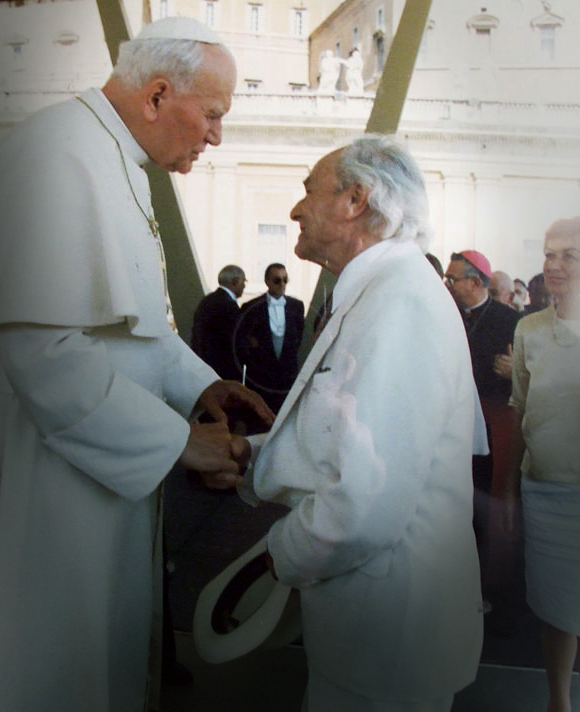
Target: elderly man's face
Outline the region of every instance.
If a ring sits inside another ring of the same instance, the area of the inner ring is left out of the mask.
[[[344,197],[342,192],[335,192],[338,182],[335,170],[339,155],[337,151],[322,158],[316,165],[304,183],[306,194],[292,209],[289,217],[299,223],[301,229],[295,249],[295,254],[299,257],[327,267],[340,251],[341,237],[339,227],[342,219]]]
[[[230,286],[231,291],[235,294],[237,298],[241,297],[244,291],[247,280],[246,279],[245,274],[234,278],[231,283]]]
[[[445,283],[457,304],[462,308],[467,308],[472,306],[478,301],[474,294],[474,289],[473,278],[465,276],[466,264],[461,260],[451,260],[445,274]]]
[[[205,47],[203,64],[197,73],[195,83],[190,92],[184,94],[177,93],[170,84],[158,106],[158,120],[156,124],[154,145],[146,148],[153,161],[166,171],[175,171],[186,175],[191,169],[193,163],[205,149],[207,143],[216,146],[221,143],[222,127],[222,118],[229,110],[236,79],[235,67],[229,55],[218,46],[210,45]]]
[[[513,295],[509,283],[506,283],[504,276],[494,272],[491,278],[489,288],[489,294],[492,299],[501,303],[508,305],[511,303]]]
[[[557,299],[564,297],[580,295],[580,235],[572,236],[557,235],[559,236],[547,236],[545,243],[544,252],[545,258],[543,270],[546,289]]]

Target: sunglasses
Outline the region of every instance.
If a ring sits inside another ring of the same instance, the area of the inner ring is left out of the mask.
[[[280,276],[272,278],[272,282],[276,285],[279,285],[283,283],[288,283],[288,277],[278,277]]]

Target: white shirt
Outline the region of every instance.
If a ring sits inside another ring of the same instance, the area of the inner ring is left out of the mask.
[[[237,303],[237,298],[233,291],[226,287],[222,285],[219,285],[219,288],[226,292],[232,299],[234,301]]]
[[[277,299],[268,293],[267,296],[268,309],[270,328],[275,337],[283,337],[285,333],[285,310],[286,300],[284,296],[279,297]]]

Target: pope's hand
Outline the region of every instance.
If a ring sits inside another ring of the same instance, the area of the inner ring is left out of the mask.
[[[222,423],[201,424],[192,422],[187,443],[178,461],[185,468],[203,473],[202,477],[208,486],[215,488],[223,489],[235,486],[244,481],[240,474],[240,466],[236,458],[239,457],[238,451],[233,452],[232,445],[233,436],[229,432],[226,425]]]
[[[275,416],[262,398],[256,393],[237,381],[219,380],[213,383],[203,391],[195,406],[204,410],[217,422],[227,423],[228,416],[224,409],[243,406],[250,407],[269,426],[273,423]]]

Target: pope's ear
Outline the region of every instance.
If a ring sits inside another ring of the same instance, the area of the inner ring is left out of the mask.
[[[358,183],[353,183],[347,190],[347,196],[348,200],[347,207],[349,218],[355,218],[362,214],[366,210],[368,203],[368,190]]]
[[[162,77],[156,77],[149,82],[145,88],[144,107],[143,112],[147,121],[153,122],[158,120],[160,111],[167,100],[171,89],[169,82]]]

